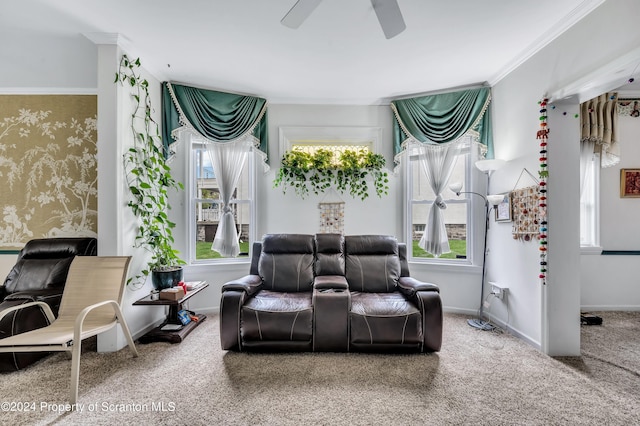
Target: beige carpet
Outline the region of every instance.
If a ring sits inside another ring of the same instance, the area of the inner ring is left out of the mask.
[[[0,424],[60,424],[273,425],[422,425],[426,424],[523,425],[583,424],[598,425],[619,425],[640,424],[640,314],[600,313],[604,318],[604,326],[583,326],[584,355],[579,358],[553,359],[542,354],[512,336],[476,330],[466,325],[466,316],[445,314],[443,350],[439,353],[427,355],[321,354],[249,354],[227,353],[220,349],[217,315],[212,315],[180,345],[161,344],[139,345],[140,357],[134,359],[126,349],[110,354],[96,354],[91,344],[86,345],[81,365],[79,399],[83,412],[57,413],[58,404],[64,404],[68,398],[70,361],[62,354],[53,355],[22,371],[0,375],[0,402],[27,403],[28,412],[0,412]]]

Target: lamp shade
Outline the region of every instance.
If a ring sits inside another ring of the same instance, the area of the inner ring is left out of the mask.
[[[458,195],[461,192],[463,184],[460,182],[454,182],[450,184],[449,187],[450,190]]]
[[[505,164],[505,160],[495,159],[486,159],[482,160],[475,161],[475,165],[480,171],[485,172],[491,172],[499,169]]]
[[[498,194],[498,195],[493,194],[491,195],[487,195],[487,199],[491,205],[496,206],[502,202],[504,200],[505,196],[505,195]]]

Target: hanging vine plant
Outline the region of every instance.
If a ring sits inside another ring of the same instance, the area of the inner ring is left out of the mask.
[[[282,187],[284,194],[288,188],[293,188],[297,195],[304,198],[312,192],[317,195],[323,193],[332,186],[341,193],[348,192],[351,196],[365,200],[369,195],[369,184],[372,180],[376,194],[380,197],[388,194],[388,174],[384,169],[386,162],[382,155],[363,150],[344,150],[338,155],[328,149],[319,149],[312,153],[295,150],[286,152],[281,161],[281,167],[278,171],[274,183],[274,187]]]
[[[140,274],[128,281],[136,287],[140,287],[150,273],[180,271],[185,263],[179,256],[179,252],[173,248],[174,238],[171,232],[176,225],[167,217],[167,211],[171,208],[168,199],[169,190],[182,190],[184,185],[173,178],[164,156],[158,123],[151,118],[153,111],[150,98],[148,81],[142,77],[139,71],[141,64],[139,58],[133,61],[123,54],[114,81],[130,88],[134,106],[130,121],[130,127],[135,144],[124,154],[124,164],[128,188],[132,198],[127,204],[139,220],[138,232],[135,238],[135,246],[144,248],[151,253],[151,259]],[[170,285],[158,285],[154,275],[154,286],[159,287]]]

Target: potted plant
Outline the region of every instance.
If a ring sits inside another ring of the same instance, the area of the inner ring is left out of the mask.
[[[132,198],[127,204],[139,221],[138,231],[135,240],[135,246],[144,248],[150,252],[151,258],[141,273],[129,279],[129,283],[135,286],[142,286],[151,273],[154,288],[159,289],[175,286],[183,277],[182,267],[185,263],[179,256],[179,252],[173,248],[174,239],[172,233],[175,224],[168,219],[167,211],[171,208],[168,199],[169,190],[183,189],[183,185],[172,177],[170,168],[167,164],[163,151],[161,138],[157,122],[153,120],[148,81],[139,74],[140,60],[132,61],[124,54],[121,59],[115,82],[130,87],[134,105],[130,126],[134,139],[134,144],[124,155],[124,164],[128,187]]]
[[[274,187],[281,186],[285,194],[288,187],[292,187],[298,195],[304,198],[311,192],[318,194],[322,193],[332,186],[342,193],[348,192],[352,196],[365,200],[369,195],[369,181],[372,180],[376,193],[379,197],[388,193],[388,174],[384,170],[385,160],[382,155],[363,150],[354,150],[346,149],[338,155],[328,149],[319,149],[312,153],[295,150],[286,152],[281,161],[281,166],[274,181]]]

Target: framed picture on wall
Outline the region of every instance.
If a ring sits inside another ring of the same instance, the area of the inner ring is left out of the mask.
[[[620,195],[622,198],[633,197],[640,197],[640,169],[621,169],[620,184]]]
[[[499,204],[494,207],[495,211],[495,222],[510,222],[512,219],[512,213],[511,194],[509,193],[505,193],[503,199]]]

